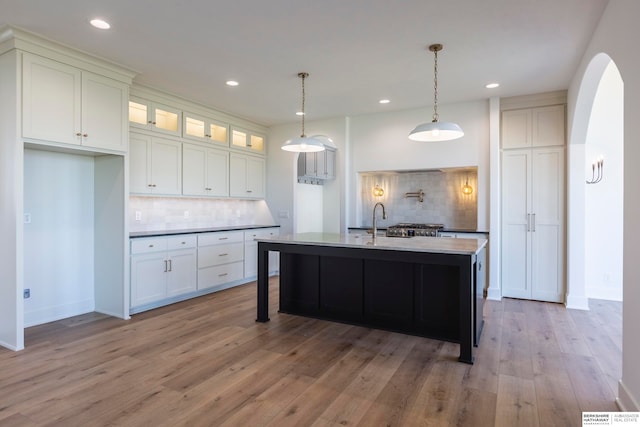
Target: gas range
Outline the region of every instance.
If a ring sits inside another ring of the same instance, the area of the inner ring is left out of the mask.
[[[395,225],[387,227],[386,236],[389,237],[404,237],[425,236],[438,237],[444,228],[444,224],[437,224],[429,223],[425,224],[415,223],[400,223]]]

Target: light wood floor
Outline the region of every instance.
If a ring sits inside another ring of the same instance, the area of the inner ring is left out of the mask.
[[[518,300],[488,301],[485,307],[486,324],[473,367],[457,362],[458,345],[433,340],[276,313],[276,285],[271,295],[271,322],[255,323],[255,282],[251,284],[133,316],[129,322],[92,313],[26,330],[26,349],[18,353],[0,348],[0,426],[294,426],[323,425],[370,426],[581,426],[581,411],[616,411],[617,381],[621,374],[621,303],[592,300],[590,312],[566,310],[562,305]]]

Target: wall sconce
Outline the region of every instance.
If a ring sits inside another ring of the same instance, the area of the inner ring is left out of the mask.
[[[382,188],[377,184],[376,184],[372,191],[374,197],[382,197],[384,194],[384,189]]]
[[[468,182],[468,176],[464,185],[462,188],[462,190],[463,194],[467,195],[471,195],[473,192],[473,188]]]
[[[587,185],[588,184],[593,184],[597,183],[601,181],[603,177],[603,159],[601,155],[596,161],[592,163],[592,177],[590,181],[586,180]]]

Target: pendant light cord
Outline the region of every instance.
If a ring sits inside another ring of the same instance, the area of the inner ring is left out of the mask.
[[[434,113],[432,119],[433,122],[438,122],[439,118],[438,109],[438,49],[433,49],[434,53]]]
[[[306,137],[305,132],[305,78],[308,77],[308,73],[302,72],[304,73],[299,73],[298,75],[302,80],[302,105],[301,109],[302,123],[302,132],[301,137],[304,138]]]

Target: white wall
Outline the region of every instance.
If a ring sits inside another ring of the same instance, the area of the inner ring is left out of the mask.
[[[618,403],[624,410],[640,411],[640,369],[638,365],[640,358],[640,341],[636,327],[640,322],[640,264],[637,260],[637,239],[640,234],[640,200],[636,193],[636,187],[640,179],[640,169],[636,166],[640,160],[640,144],[638,139],[640,134],[640,57],[640,51],[637,47],[637,41],[640,37],[640,28],[637,24],[637,18],[640,14],[640,3],[636,0],[616,0],[609,3],[575,74],[568,92],[568,118],[570,133],[570,144],[580,145],[584,143],[585,130],[588,125],[589,115],[584,112],[585,106],[579,102],[581,86],[585,73],[593,58],[603,51],[614,61],[620,72],[624,83],[624,208],[623,303],[623,362],[622,377],[620,381]]]
[[[31,223],[24,223],[24,287],[30,289],[32,296],[24,301],[25,327],[31,326],[93,311],[94,303],[94,157],[35,150],[24,150],[24,212],[30,216]]]
[[[337,118],[328,120],[305,122],[305,131],[307,135],[321,134],[330,137],[336,146],[336,179],[327,182],[319,189],[307,189],[311,185],[297,186],[297,154],[281,150],[281,145],[287,140],[300,134],[300,123],[275,126],[268,130],[267,161],[267,203],[274,217],[275,223],[281,225],[281,234],[288,234],[297,232],[298,222],[298,190],[307,191],[306,196],[316,197],[318,201],[314,204],[323,211],[322,231],[336,233],[346,230],[345,214],[346,210],[344,183],[346,178],[346,160],[348,156],[347,139],[348,119],[342,118]],[[302,226],[307,229],[303,218],[300,218]],[[317,225],[309,225],[309,228],[317,229]],[[307,202],[311,197],[306,197]]]
[[[585,155],[586,159],[585,172],[586,179],[592,179],[592,163],[602,155],[606,172],[601,182],[586,186],[585,221],[585,242],[586,252],[585,273],[586,297],[622,301],[623,215],[623,125],[623,84],[619,73],[614,64],[610,63],[603,75],[594,100],[585,143]]]
[[[22,291],[23,277],[23,236],[22,217],[23,195],[23,148],[17,134],[19,123],[17,114],[21,105],[21,98],[18,94],[21,83],[16,72],[19,68],[17,53],[13,51],[0,56],[0,237],[0,345],[15,350],[24,349],[24,323]]]
[[[408,139],[408,134],[417,124],[429,121],[432,112],[431,108],[426,108],[358,116],[351,118],[349,138],[351,146],[351,159],[350,166],[353,175],[359,172],[390,170],[407,170],[477,166],[478,170],[477,196],[478,200],[478,217],[477,226],[479,230],[489,230],[489,105],[488,100],[474,102],[439,106],[441,120],[457,122],[465,132],[465,136],[458,140],[429,143],[414,142]],[[352,197],[346,201],[350,205],[348,223],[355,226],[362,214],[357,207],[359,197]],[[357,179],[350,179],[349,194],[357,195],[359,190]]]

